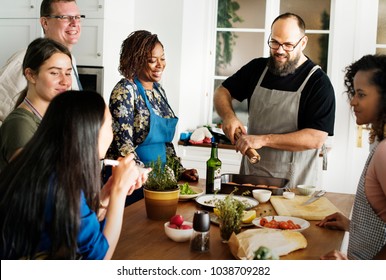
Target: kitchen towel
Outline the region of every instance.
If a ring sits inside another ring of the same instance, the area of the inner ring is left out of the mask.
[[[272,196],[270,200],[271,203],[278,215],[283,216],[291,216],[301,218],[308,220],[321,220],[328,215],[335,213],[340,211],[336,206],[325,197],[322,197],[316,201],[308,205],[300,205],[311,197],[307,196],[303,196],[297,195],[292,199],[287,199],[281,196]]]

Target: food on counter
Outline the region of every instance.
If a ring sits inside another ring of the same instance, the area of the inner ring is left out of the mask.
[[[180,229],[184,230],[188,229],[192,229],[192,226],[185,224],[184,224],[180,226]]]
[[[247,259],[252,260],[254,257],[254,252],[262,246],[269,248],[279,257],[287,254],[293,251],[307,247],[307,240],[300,232],[290,231],[281,231],[264,228],[262,229],[248,229],[238,234],[233,234],[229,240],[228,245],[233,256],[238,259],[247,260]]]
[[[241,185],[244,186],[254,187],[255,185],[249,183],[245,183]]]
[[[268,188],[268,186],[266,185],[260,184],[255,186],[258,188]]]
[[[295,229],[299,229],[302,227],[298,224],[295,224],[292,220],[282,221],[276,221],[273,217],[271,221],[268,221],[266,218],[262,218],[260,221],[260,225],[264,227],[276,229],[288,230]]]
[[[184,183],[184,184],[179,185],[180,190],[180,194],[183,195],[187,195],[196,194],[196,192],[192,189],[190,187],[188,183]]]
[[[276,186],[268,186],[268,188],[273,189],[278,189],[280,187]]]
[[[175,227],[171,225],[175,225],[178,228],[180,228],[184,221],[183,217],[181,217],[183,216],[178,214],[171,217],[169,227],[174,227],[175,229]]]
[[[279,257],[273,253],[271,249],[264,246],[260,246],[254,253],[253,261],[254,260],[275,260],[279,259]]]
[[[236,185],[240,185],[238,183],[232,182],[227,182],[227,184]]]
[[[241,222],[242,220],[242,223],[248,224],[252,222],[256,217],[256,211],[254,210],[250,210],[248,211],[244,211],[242,217]]]

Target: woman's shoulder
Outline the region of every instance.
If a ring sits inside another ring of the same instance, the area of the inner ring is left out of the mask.
[[[37,117],[31,112],[25,109],[21,108],[16,108],[7,116],[2,125],[2,127],[11,127],[15,130],[15,126],[24,126],[24,125],[37,127],[40,122],[39,118]]]
[[[136,89],[136,86],[134,82],[126,78],[122,78],[115,86],[113,90],[113,91],[120,88],[133,88],[135,87]]]
[[[111,93],[110,100],[110,104],[111,102],[115,102],[118,100],[126,99],[133,95],[137,92],[137,88],[134,82],[129,80],[130,79],[122,78],[115,86],[112,91]]]
[[[376,147],[376,152],[375,150],[376,154],[378,152],[382,153],[386,152],[386,139],[382,139],[384,140],[380,141]]]
[[[382,164],[386,164],[386,157],[384,156],[386,152],[386,138],[378,143],[374,143],[370,145],[370,151],[373,151],[372,162],[379,165]]]

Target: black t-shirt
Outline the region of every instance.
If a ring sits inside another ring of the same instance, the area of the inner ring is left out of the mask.
[[[334,134],[335,106],[335,96],[333,87],[328,77],[322,69],[317,69],[313,74],[308,81],[303,90],[301,95],[298,114],[298,129],[311,128],[327,132],[330,137]],[[269,58],[258,58],[252,60],[241,68],[233,75],[226,79],[222,84],[230,93],[233,98],[240,101],[248,99],[248,105],[259,79],[267,64]],[[264,88],[289,91],[297,91],[311,70],[316,65],[309,59],[296,69],[295,73],[283,77],[275,75],[268,70],[261,84]]]

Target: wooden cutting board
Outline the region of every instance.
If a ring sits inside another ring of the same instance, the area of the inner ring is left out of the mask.
[[[271,196],[270,201],[278,215],[283,216],[290,216],[302,218],[308,220],[321,220],[328,215],[332,214],[336,212],[340,212],[340,210],[325,197],[322,197],[316,201],[310,204],[304,206],[300,205],[311,197],[307,196],[302,196],[298,195],[293,199],[287,199],[281,196]]]

